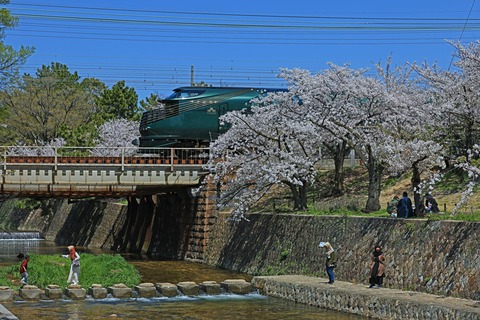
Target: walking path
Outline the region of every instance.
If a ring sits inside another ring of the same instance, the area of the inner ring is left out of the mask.
[[[369,288],[364,284],[356,284],[340,281],[335,281],[334,285],[327,284],[328,279],[295,275],[285,275],[281,276],[255,276],[252,282],[263,294],[329,309],[375,318],[390,319],[449,319],[480,320],[480,301],[434,295],[424,293],[382,288]]]
[[[0,320],[17,320],[19,319],[15,316],[7,309],[2,305],[0,303]]]

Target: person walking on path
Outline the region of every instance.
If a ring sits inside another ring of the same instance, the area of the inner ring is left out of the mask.
[[[382,251],[382,247],[380,245],[376,245],[370,257],[370,265],[369,263],[370,271],[370,277],[369,281],[370,285],[369,288],[378,287],[376,288],[381,288],[383,284],[383,281],[385,265],[384,266],[385,257]]]
[[[326,252],[326,263],[325,261],[326,267],[326,271],[328,275],[329,279],[328,284],[333,284],[335,280],[334,271],[333,269],[336,267],[336,255],[335,251],[329,242],[320,242],[319,247],[321,247],[325,248]]]
[[[16,256],[20,259],[22,259],[22,262],[20,266],[19,272],[21,276],[21,279],[22,287],[27,284],[28,278],[28,271],[27,273],[29,259],[29,255],[28,254],[24,255],[23,253],[20,253]]]
[[[413,216],[413,208],[411,199],[408,197],[408,193],[407,192],[403,192],[403,196],[402,197],[398,203],[397,208],[397,216],[400,218],[408,218]]]
[[[74,246],[72,245],[71,245],[67,247],[69,251],[69,255],[61,255],[65,258],[70,258],[71,260],[71,266],[69,275],[67,281],[68,284],[73,283],[73,285],[77,285],[79,284],[80,262],[80,257],[78,253],[76,251]]]

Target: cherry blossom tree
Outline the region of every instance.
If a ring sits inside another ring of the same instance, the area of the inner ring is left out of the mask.
[[[467,88],[464,78],[474,79],[474,71],[467,77],[454,73],[441,73],[435,68],[424,68],[406,65],[393,68],[390,57],[384,65],[375,64],[375,76],[367,76],[366,70],[334,65],[316,74],[300,69],[283,69],[280,74],[289,84],[289,92],[273,93],[260,100],[250,113],[235,112],[224,116],[223,120],[231,124],[232,128],[212,146],[214,157],[229,151],[225,161],[210,164],[216,168],[217,181],[231,177],[221,188],[222,204],[234,203],[238,213],[243,213],[275,184],[284,183],[290,186],[296,200],[296,209],[305,207],[302,197],[304,190],[298,188],[308,186],[315,174],[314,166],[324,153],[343,159],[348,148],[353,149],[367,170],[369,178],[368,196],[365,208],[366,212],[378,210],[382,175],[386,173],[401,173],[412,170],[412,190],[416,191],[414,196],[416,207],[420,208],[420,195],[423,185],[421,177],[440,161],[446,149],[446,141],[439,138],[440,127],[460,122],[463,118],[453,112],[461,101],[469,106],[466,113],[470,116],[475,99],[473,87]],[[473,60],[480,56],[470,48],[468,57]],[[451,112],[446,119],[440,116],[447,110]],[[461,88],[464,93],[463,99],[457,96]],[[414,77],[413,70],[422,76]],[[337,167],[344,167],[340,159]],[[460,55],[465,55],[464,50],[459,50]],[[466,63],[457,65],[466,68]],[[444,94],[449,86],[449,94]],[[448,97],[455,98],[451,102]]]
[[[291,99],[291,95],[287,93],[279,93],[274,95],[274,100],[269,99],[270,95],[261,101],[248,112],[236,111],[228,113],[222,117],[222,121],[228,122],[232,127],[211,145],[211,158],[210,165],[214,168],[215,176],[214,180],[220,184],[220,193],[218,201],[220,207],[232,207],[232,216],[240,219],[247,210],[267,193],[279,185],[285,185],[290,189],[294,202],[294,208],[303,211],[306,207],[306,198],[308,187],[314,180],[315,174],[314,164],[321,158],[320,148],[322,143],[322,136],[316,135],[313,126],[305,122],[291,121],[295,115],[291,111],[299,107],[298,100]],[[216,161],[220,156],[225,161]]]
[[[473,192],[473,187],[478,183],[479,165],[479,151],[478,142],[480,138],[480,95],[480,44],[478,41],[465,46],[459,43],[452,43],[456,50],[456,56],[458,60],[454,63],[455,69],[453,71],[443,70],[435,64],[431,66],[425,63],[421,66],[415,66],[415,70],[423,77],[432,92],[432,102],[435,106],[436,111],[433,118],[436,125],[436,140],[445,146],[447,162],[455,168],[460,168],[468,173],[471,180],[460,200],[454,209],[453,214],[457,213],[461,206],[467,203],[469,195]]]
[[[398,70],[394,73],[390,73],[388,62],[386,67],[376,66],[378,77],[369,77],[365,75],[366,70],[354,70],[346,66],[331,65],[329,69],[315,75],[311,75],[303,70],[284,70],[282,76],[294,85],[295,90],[294,95],[302,101],[302,109],[299,114],[317,128],[343,141],[356,151],[368,171],[369,177],[368,197],[365,209],[368,212],[380,209],[379,199],[381,186],[381,177],[385,170],[400,171],[412,164],[407,162],[400,156],[401,151],[405,151],[406,141],[403,136],[399,134],[403,129],[414,131],[421,126],[420,117],[416,116],[418,112],[416,97],[417,92],[413,92],[408,79],[410,73],[402,73]],[[415,144],[410,145],[415,148],[412,151],[417,149]]]
[[[17,145],[9,147],[7,150],[7,154],[10,156],[54,156],[58,154],[57,149],[62,147],[66,145],[66,141],[62,138],[55,138],[50,141],[46,142],[40,141],[38,146],[27,146],[22,142],[18,142]]]
[[[468,156],[468,152],[473,146],[480,136],[480,108],[478,108],[480,101],[480,74],[478,70],[480,65],[479,60],[480,51],[477,45],[473,44],[467,47],[456,44],[459,60],[454,65],[459,68],[453,71],[443,70],[435,64],[429,65],[425,63],[420,66],[415,66],[415,70],[426,80],[428,86],[432,93],[431,98],[432,102],[435,106],[435,113],[431,113],[431,124],[436,127],[438,141],[449,147],[448,156],[454,158],[459,155]]]
[[[96,147],[93,152],[93,156],[120,156],[123,149],[124,155],[128,156],[137,153],[137,148],[131,143],[134,139],[138,138],[139,132],[138,133],[139,124],[137,121],[133,121],[120,118],[118,119],[111,120],[101,125],[98,129],[100,138],[97,141]]]

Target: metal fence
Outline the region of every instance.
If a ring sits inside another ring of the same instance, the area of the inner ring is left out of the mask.
[[[154,165],[171,166],[172,168],[177,165],[196,166],[201,166],[207,164],[209,157],[209,148],[148,148],[148,150],[142,150],[134,147],[108,148],[80,147],[61,147],[17,146],[1,146],[0,149],[3,155],[0,159],[1,164],[5,170],[12,165],[31,165],[33,166],[52,165],[56,166],[64,164],[87,165],[118,166],[147,165]]]

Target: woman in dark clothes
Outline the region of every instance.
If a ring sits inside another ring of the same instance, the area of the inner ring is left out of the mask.
[[[377,288],[381,288],[383,283],[384,271],[385,267],[384,265],[385,257],[382,251],[382,247],[380,245],[376,245],[374,250],[371,255],[370,260],[370,278],[369,282],[370,284],[369,288],[373,288],[373,287],[377,286]]]

